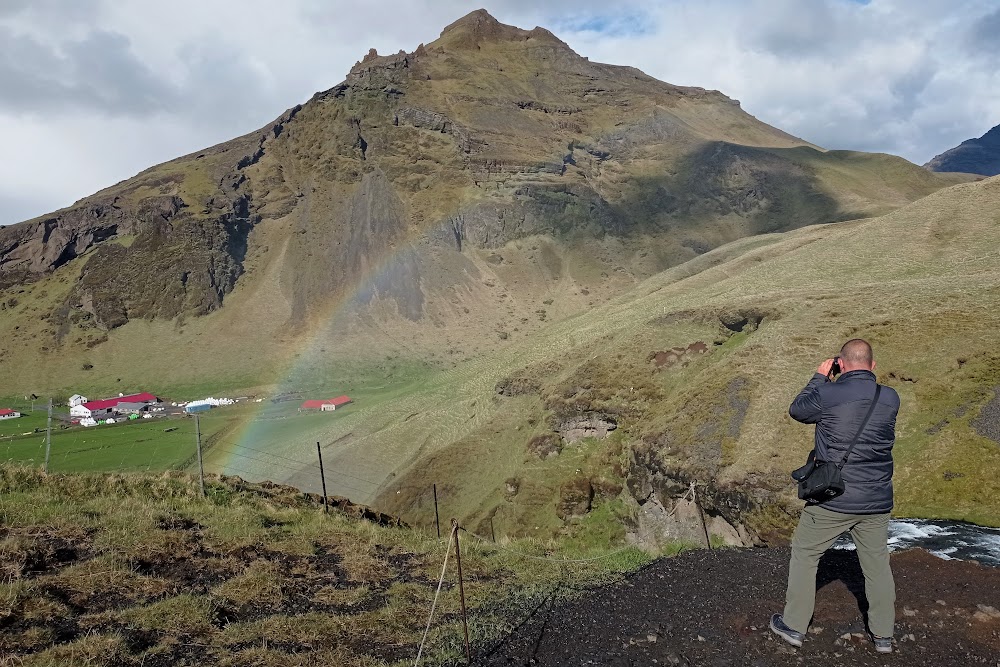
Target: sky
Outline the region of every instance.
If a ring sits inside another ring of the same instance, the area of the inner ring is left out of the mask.
[[[895,153],[919,164],[968,138],[979,137],[1000,120],[1000,0],[616,0],[481,0],[473,3],[456,0],[170,0],[0,0],[0,224],[9,224],[58,209],[158,163],[258,129],[290,107],[342,81],[352,65],[374,46],[383,55],[433,41],[445,25],[482,6],[503,22],[525,28],[545,26],[590,60],[634,66],[666,82],[720,90],[741,102],[744,109],[764,121],[823,147]]]

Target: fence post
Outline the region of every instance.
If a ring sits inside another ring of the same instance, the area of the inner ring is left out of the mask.
[[[439,541],[441,537],[440,526],[439,514],[438,507],[438,501],[436,489],[436,482],[433,485],[433,490],[435,513],[435,518],[437,534]]]
[[[327,489],[325,481],[325,475],[322,457],[320,442],[316,442],[321,477],[323,497],[324,512],[328,514],[328,508]]]
[[[459,525],[457,519],[452,518],[452,529],[454,535],[460,594],[466,653],[467,659],[467,664],[471,665],[471,652],[468,629],[466,603],[465,599],[459,539]]]
[[[206,497],[204,482],[204,470],[202,452],[202,447],[200,429],[200,416],[196,411],[195,415],[196,429],[196,436],[197,454],[199,469],[199,477],[200,493],[202,497]]]
[[[52,409],[52,398],[50,397],[48,401],[47,423],[46,438],[46,450],[45,457],[44,472],[48,474],[50,457],[51,437]]]
[[[708,550],[712,550],[713,548],[711,543],[704,511],[698,500],[695,484],[692,482],[691,491],[692,489],[692,497],[699,512],[700,517]]]

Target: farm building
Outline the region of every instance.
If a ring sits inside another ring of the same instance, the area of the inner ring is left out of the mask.
[[[127,415],[138,414],[148,411],[149,407],[147,403],[133,402],[119,402],[114,409],[118,413]]]
[[[109,416],[115,412],[118,404],[145,404],[158,403],[159,399],[150,393],[145,392],[137,394],[96,401],[91,401],[70,408],[70,416],[84,418],[90,417],[96,419]]]
[[[310,410],[331,411],[335,410],[340,407],[353,402],[347,395],[331,399],[307,400],[300,406],[300,410]]]
[[[210,403],[197,401],[196,402],[192,402],[185,406],[184,410],[188,414],[200,413],[209,411],[213,407]]]
[[[10,409],[0,409],[0,420],[12,419],[21,417],[21,413],[17,411]]]
[[[88,402],[90,400],[86,397],[78,394],[74,394],[74,395],[70,397],[68,402],[68,406],[72,408],[83,404]]]

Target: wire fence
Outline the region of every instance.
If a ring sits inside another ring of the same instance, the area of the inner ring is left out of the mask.
[[[63,410],[54,414],[48,465],[49,472],[150,472],[173,469],[197,471],[196,463],[200,437],[199,422],[187,416],[177,416],[127,420],[119,424],[88,428],[68,426],[68,414]],[[239,476],[249,481],[278,481],[300,488],[329,484],[335,495],[342,493],[358,503],[371,499],[383,488],[385,481],[321,465],[313,443],[303,443],[300,455],[286,448],[279,451],[209,437],[203,444],[204,453],[211,456],[205,472]],[[520,624],[526,622],[545,605],[553,606],[562,591],[570,590],[566,568],[610,561],[637,547],[634,543],[589,557],[572,558],[557,556],[550,552],[531,553],[504,539],[499,542],[493,534],[488,539],[455,523],[447,542],[440,576],[414,663],[418,665],[424,653],[445,579],[453,542],[457,548],[460,533],[474,539],[477,555],[501,553],[512,559],[548,563],[560,567],[560,579]],[[18,431],[17,425],[0,423],[0,459],[38,465],[45,459],[46,433],[38,416],[47,414],[47,407],[37,403],[33,406],[21,406],[31,418],[26,424],[31,429]],[[686,500],[699,508],[696,486],[693,481],[686,493],[677,499],[672,510],[662,520],[670,519]],[[633,541],[645,544],[654,536],[648,531]],[[702,516],[707,547],[712,546]],[[435,517],[438,513],[436,486],[434,491]],[[454,617],[443,619],[442,624],[453,624]]]
[[[12,462],[46,469],[49,473],[95,472],[153,472],[181,470],[197,473],[199,469],[197,450],[200,442],[203,449],[205,473],[239,476],[249,481],[271,481],[317,491],[325,484],[332,494],[347,496],[358,502],[371,501],[385,480],[329,466],[321,470],[314,443],[302,442],[300,455],[285,447],[279,451],[269,451],[260,445],[225,441],[214,432],[202,438],[195,417],[178,413],[118,418],[115,423],[86,427],[73,423],[67,407],[54,408],[49,428],[47,398],[1,405],[21,413],[21,417],[0,421],[0,462]]]

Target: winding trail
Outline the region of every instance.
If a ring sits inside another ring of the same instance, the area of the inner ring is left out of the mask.
[[[806,646],[796,651],[768,631],[769,614],[782,609],[789,556],[788,548],[693,551],[655,562],[622,583],[600,588],[566,604],[542,607],[489,654],[480,653],[478,664],[492,666],[524,665],[562,667],[581,665],[637,666],[676,665],[730,667],[814,664],[823,665],[1000,666],[1000,569],[971,562],[942,560],[918,548],[891,555],[897,590],[897,647],[892,656],[877,655],[863,634],[862,608],[866,607],[863,578],[855,551],[831,550],[820,563],[815,620]]]

